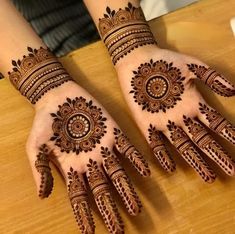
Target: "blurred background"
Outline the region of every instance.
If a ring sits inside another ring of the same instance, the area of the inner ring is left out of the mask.
[[[60,57],[66,55],[71,51],[91,43],[100,39],[98,32],[82,0],[26,0],[12,0],[12,1],[18,9],[30,23],[37,33],[43,40],[46,45],[51,49],[56,56]],[[184,7],[196,1],[197,0],[142,0],[141,5],[147,20],[150,20],[164,14],[166,14],[179,8]]]

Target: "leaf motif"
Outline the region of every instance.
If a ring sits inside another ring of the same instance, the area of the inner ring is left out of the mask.
[[[15,60],[12,60],[12,64],[13,66],[17,66],[17,64]]]
[[[108,6],[106,9],[106,11],[110,16],[111,10]]]

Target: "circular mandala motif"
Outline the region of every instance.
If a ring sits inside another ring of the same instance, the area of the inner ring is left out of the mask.
[[[80,97],[72,100],[68,98],[66,102],[61,106],[59,106],[59,109],[56,114],[52,113],[51,115],[54,119],[52,127],[54,134],[51,138],[52,141],[55,141],[55,145],[59,146],[61,148],[61,152],[75,152],[78,154],[83,151],[86,152],[91,151],[96,145],[100,143],[100,139],[103,137],[106,132],[106,127],[104,123],[107,120],[102,115],[101,109],[96,107],[92,105],[92,101],[86,102],[85,98]]]
[[[142,106],[142,108],[152,113],[161,111],[166,112],[166,109],[173,108],[177,101],[181,100],[181,97],[180,97],[184,90],[183,81],[185,78],[181,76],[181,72],[178,68],[174,67],[172,63],[168,63],[162,60],[154,62],[151,59],[149,63],[141,64],[138,70],[133,72],[135,76],[132,78],[131,85],[134,88],[129,92],[134,94],[134,98],[137,103]]]

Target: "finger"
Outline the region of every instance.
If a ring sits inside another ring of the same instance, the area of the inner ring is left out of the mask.
[[[136,148],[130,143],[128,139],[119,129],[115,128],[114,127],[115,142],[115,146],[118,151],[127,158],[128,158],[137,171],[143,176],[145,176],[145,177],[150,175],[150,170],[146,161],[144,158]]]
[[[187,128],[187,132],[189,136],[196,145],[208,156],[214,161],[223,169],[225,173],[231,176],[234,175],[235,169],[235,164],[234,164],[232,159],[224,149],[215,141],[202,124],[198,121],[188,117],[184,116],[183,115],[185,125]]]
[[[208,105],[204,103],[199,103],[199,112],[198,116],[199,120],[212,130],[227,140],[234,144],[235,144],[235,127],[229,122],[219,113],[214,109]]]
[[[91,210],[89,206],[87,192],[84,180],[83,175],[80,174],[71,167],[67,175],[68,194],[75,217],[76,220],[78,224],[82,234],[93,234],[95,231],[95,225],[93,219]]]
[[[216,177],[213,171],[209,166],[203,159],[198,152],[196,148],[192,142],[182,128],[178,126],[176,126],[174,122],[168,121],[168,125],[167,126],[169,131],[167,135],[168,138],[171,142],[176,148],[183,158],[187,161],[190,166],[194,168],[194,169],[200,176],[205,182],[212,183],[215,179]]]
[[[38,149],[36,147],[32,147],[30,143],[30,147],[27,147],[27,151],[29,158],[31,164],[32,170],[36,184],[39,198],[44,198],[48,197],[51,193],[53,188],[53,177],[51,171],[50,164],[49,166],[50,161],[49,156],[51,152],[50,148],[45,144],[41,145]]]
[[[150,146],[154,154],[160,163],[163,168],[168,172],[171,172],[175,171],[176,167],[175,163],[172,158],[168,152],[168,151],[166,148],[162,138],[161,132],[158,131],[154,126],[150,124],[148,131],[149,133],[149,138]]]
[[[98,165],[96,161],[89,159],[89,163],[87,165],[88,171],[87,173],[87,177],[90,187],[99,210],[108,229],[110,233],[124,233],[124,227],[123,222],[121,218],[115,203],[111,196],[110,192],[110,188],[108,184],[108,181],[104,172],[102,168]]]
[[[134,188],[131,183],[130,180],[125,171],[120,164],[120,163],[116,155],[112,152],[106,147],[101,147],[101,154],[104,160],[104,161],[103,165],[106,172],[110,178],[122,199],[128,211],[131,215],[137,215],[140,211],[142,206],[139,198],[134,189]]]
[[[187,64],[188,68],[195,76],[201,80],[213,90],[213,91],[222,96],[228,97],[230,96],[234,96],[235,94],[235,87],[224,77],[211,68],[206,65],[192,64],[194,63],[190,64]]]

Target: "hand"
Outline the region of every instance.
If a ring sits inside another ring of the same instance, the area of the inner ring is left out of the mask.
[[[194,83],[194,79],[199,79],[207,85],[216,93],[223,96],[228,97],[235,95],[235,88],[228,80],[211,68],[197,59],[167,50],[160,49],[156,46],[148,46],[144,48],[138,48],[123,58],[117,63],[116,68],[123,93],[137,124],[141,130],[161,165],[166,171],[171,172],[175,170],[175,163],[165,147],[163,137],[165,136],[194,170],[207,182],[213,182],[216,177],[214,172],[204,160],[201,154],[201,151],[216,162],[227,175],[233,176],[235,172],[235,166],[234,161],[222,147],[219,143],[215,141],[208,131],[206,127],[208,127],[213,131],[232,143],[235,144],[235,128],[215,110],[207,104],[198,91]]]
[[[49,163],[53,162],[62,174],[66,182],[68,189],[68,193],[75,216],[82,233],[94,233],[95,228],[88,200],[87,191],[87,187],[90,187],[99,210],[110,233],[123,233],[123,223],[111,194],[108,180],[110,179],[120,195],[128,211],[132,215],[137,215],[141,207],[141,203],[123,167],[120,165],[118,156],[113,151],[114,148],[122,155],[130,160],[133,165],[142,176],[148,176],[150,172],[147,164],[141,155],[128,140],[121,131],[113,119],[99,103],[84,90],[72,81],[69,81],[64,84],[52,90],[43,96],[35,105],[36,113],[32,129],[27,144],[27,151],[38,190],[38,193],[41,198],[47,197],[51,193],[53,185],[53,179]]]

